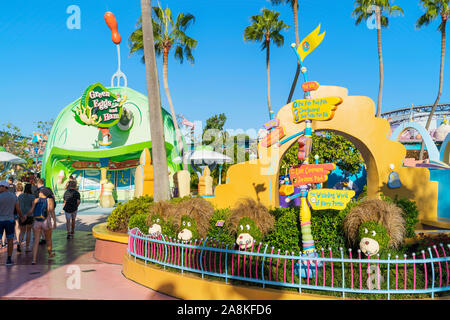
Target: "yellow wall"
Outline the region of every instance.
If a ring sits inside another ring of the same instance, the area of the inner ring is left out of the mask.
[[[402,162],[406,154],[406,149],[401,143],[389,140],[390,128],[389,123],[384,119],[374,117],[375,105],[371,98],[356,96],[349,96],[346,88],[331,86],[321,86],[318,91],[312,93],[312,98],[322,98],[336,96],[343,98],[343,103],[339,105],[332,120],[326,121],[313,121],[312,126],[313,130],[324,130],[333,131],[349,139],[360,151],[365,161],[367,168],[367,193],[370,198],[377,197],[381,192],[392,197],[396,195],[415,200],[420,212],[419,219],[437,220],[437,207],[438,183],[429,181],[430,175],[427,168],[416,168],[402,167]],[[278,194],[279,166],[283,155],[297,139],[293,139],[280,147],[274,145],[268,148],[258,145],[258,159],[234,165],[227,171],[227,184],[216,186],[216,197],[206,199],[219,208],[232,207],[240,198],[249,197],[259,201],[268,207],[279,207]],[[292,107],[291,103],[281,108],[276,117],[280,120],[280,125],[284,127],[286,134],[285,138],[303,130],[304,122],[297,124],[293,123]],[[387,185],[390,164],[394,165],[402,183],[402,187],[398,189],[389,189]]]
[[[160,269],[147,265],[139,260],[135,261],[126,254],[123,260],[123,274],[127,278],[159,292],[182,299],[191,300],[341,300],[342,298],[331,297],[322,295],[304,294],[299,294],[298,291],[292,292],[271,289],[267,288],[232,285],[223,282],[207,280],[192,275],[176,273]]]

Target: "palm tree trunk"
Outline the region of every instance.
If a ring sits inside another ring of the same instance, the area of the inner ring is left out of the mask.
[[[379,86],[378,101],[377,106],[376,117],[381,117],[382,102],[383,90],[384,78],[383,57],[382,52],[381,31],[381,9],[377,8],[376,14],[377,22],[377,31],[378,51],[379,59],[380,79]]]
[[[273,118],[272,117],[272,113],[270,95],[270,62],[269,64],[270,56],[270,40],[266,39],[266,62],[267,82],[267,97],[268,103],[269,119]]]
[[[147,89],[149,104],[150,130],[152,145],[152,160],[154,168],[154,198],[155,202],[170,199],[170,191],[168,167],[165,144],[159,86],[155,55],[152,23],[151,14],[151,0],[141,0],[143,39],[146,71]]]
[[[183,151],[184,147],[182,142],[181,135],[177,121],[169,89],[168,82],[168,59],[169,49],[164,48],[163,51],[163,82],[165,91],[169,104],[170,109],[175,130],[177,145],[180,153],[180,157],[183,158]],[[186,170],[186,165],[183,160],[182,162],[183,170]]]
[[[298,2],[299,1],[295,0],[293,5],[294,23],[294,28],[296,45],[298,46],[300,42],[299,37],[298,13]],[[290,103],[292,99],[296,86],[300,72],[301,66],[300,68],[300,63],[301,62],[297,61],[297,66],[296,71],[293,82],[291,86],[291,87],[287,103]]]
[[[445,54],[446,44],[446,19],[443,19],[443,27],[441,31],[441,55],[440,70],[439,87],[437,99],[436,99],[428,118],[425,127],[428,132],[434,114],[441,97],[442,93],[444,77]],[[423,160],[424,153],[424,149],[425,145],[423,140],[422,142],[419,156],[419,160]]]

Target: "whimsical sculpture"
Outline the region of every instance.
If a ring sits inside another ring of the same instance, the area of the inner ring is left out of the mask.
[[[209,227],[209,223],[214,211],[214,207],[207,201],[201,198],[189,198],[182,201],[176,206],[177,210],[176,216],[177,224],[179,227],[179,231],[177,237],[180,240],[185,241],[189,241],[194,239],[205,238]]]
[[[109,181],[102,185],[104,186],[103,187],[102,192],[99,201],[100,206],[103,208],[110,208],[114,207],[115,201],[112,194],[114,189],[114,185],[110,182]]]
[[[155,214],[149,218],[151,223],[149,227],[148,232],[149,234],[162,233],[162,226],[164,223],[164,221],[161,215],[157,214]]]
[[[160,202],[155,202],[150,205],[149,212],[146,223],[149,227],[148,232],[150,234],[155,234],[160,233],[167,236],[172,237],[176,237],[176,230],[178,229],[177,220],[177,213],[176,206],[168,201],[158,201]]]
[[[142,152],[139,161],[139,165],[136,169],[135,176],[135,186],[134,197],[139,197],[145,195],[153,196],[154,192],[154,178],[153,169],[150,152],[148,148],[145,148]]]
[[[189,171],[185,170],[181,170],[176,172],[173,176],[173,178],[174,184],[178,192],[177,196],[179,197],[183,197],[191,195],[190,194],[190,182],[191,180]]]
[[[263,205],[250,198],[246,198],[241,201],[237,207],[233,209],[230,219],[231,228],[236,231],[236,242],[239,246],[240,249],[252,248],[251,247],[254,241],[262,241],[264,235],[268,233],[269,230],[273,228],[275,221],[274,217],[270,213],[268,209]]]
[[[344,221],[344,231],[351,245],[359,244],[361,251],[368,256],[372,256],[382,252],[387,249],[392,248],[396,248],[402,244],[405,234],[405,222],[402,209],[392,203],[377,199],[363,201],[349,212]]]
[[[181,219],[181,227],[180,225],[181,230],[178,234],[178,239],[185,241],[189,241],[193,239],[198,239],[199,235],[196,220],[192,217],[187,215],[183,215]]]
[[[442,123],[436,130],[434,134],[434,138],[438,141],[443,141],[450,132],[450,126],[445,116]]]
[[[201,195],[212,195],[213,193],[212,187],[213,185],[213,179],[210,175],[210,169],[206,165],[203,171],[203,175],[199,178],[198,189],[198,194]]]

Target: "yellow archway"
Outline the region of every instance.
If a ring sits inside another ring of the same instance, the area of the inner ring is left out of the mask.
[[[406,149],[401,143],[389,140],[390,129],[389,124],[385,119],[374,117],[375,105],[370,98],[358,96],[349,96],[346,88],[332,86],[321,86],[318,90],[312,93],[312,98],[322,98],[334,96],[341,97],[344,101],[338,107],[332,120],[326,121],[313,121],[312,126],[313,130],[323,130],[334,131],[350,140],[361,153],[367,165],[367,193],[370,198],[378,197],[380,193],[393,197],[396,195],[416,201],[420,214],[420,220],[437,221],[437,213],[438,182],[429,181],[430,177],[429,169],[419,168],[401,167],[406,154]],[[279,169],[281,158],[294,141],[280,146],[274,145],[268,148],[258,145],[258,159],[234,165],[229,168],[227,174],[227,184],[216,186],[216,197],[206,198],[218,208],[232,207],[240,199],[246,197],[252,198],[269,207],[279,207],[278,187]],[[292,109],[292,103],[281,108],[276,117],[280,122],[280,126],[284,127],[287,137],[294,135],[304,129],[304,122],[297,124],[293,122]],[[396,189],[388,189],[387,184],[391,163],[399,176],[403,187]]]

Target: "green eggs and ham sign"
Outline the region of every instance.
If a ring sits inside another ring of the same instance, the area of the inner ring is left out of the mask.
[[[95,126],[101,128],[108,128],[114,126],[119,121],[122,114],[122,105],[126,100],[126,96],[122,97],[114,94],[108,90],[102,85],[99,82],[88,87],[81,98],[80,105],[72,110],[74,112],[76,121],[81,124]]]

